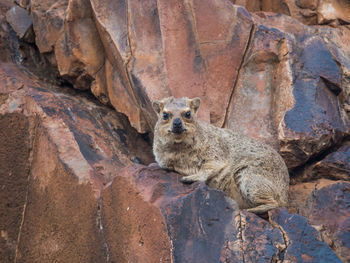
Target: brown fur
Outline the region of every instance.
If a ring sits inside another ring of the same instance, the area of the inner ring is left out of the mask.
[[[272,148],[261,142],[226,129],[216,127],[197,119],[197,112],[200,102],[199,98],[192,99],[184,98],[176,99],[172,97],[153,102],[153,106],[159,117],[155,127],[153,150],[157,163],[163,168],[174,170],[183,175],[182,182],[204,181],[211,187],[225,192],[236,201],[241,209],[247,209],[252,212],[261,213],[279,206],[286,206],[288,201],[289,177],[288,170],[281,156]],[[184,131],[180,133],[173,133],[173,121],[180,117]],[[169,116],[167,120],[162,119],[165,111]],[[187,118],[184,113],[191,111],[191,117]]]

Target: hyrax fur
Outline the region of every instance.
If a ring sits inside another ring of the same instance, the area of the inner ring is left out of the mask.
[[[281,206],[286,206],[288,201],[289,177],[287,168],[282,158],[274,149],[259,141],[234,132],[228,129],[219,128],[197,119],[197,113],[200,103],[200,99],[176,98],[171,97],[162,100],[153,102],[153,106],[159,118],[155,126],[153,150],[157,162],[162,168],[174,170],[183,175],[181,182],[189,182],[202,181],[207,183],[210,187],[224,191],[237,202],[240,208],[256,213],[263,213],[271,209]]]

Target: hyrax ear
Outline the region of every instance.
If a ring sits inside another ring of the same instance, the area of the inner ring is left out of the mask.
[[[197,98],[189,99],[189,104],[190,108],[194,110],[194,112],[198,112],[197,111],[200,105],[201,100],[199,99],[201,98],[195,97]]]
[[[160,101],[154,101],[152,102],[152,106],[156,113],[158,114],[163,110],[164,106],[164,102],[162,100]]]

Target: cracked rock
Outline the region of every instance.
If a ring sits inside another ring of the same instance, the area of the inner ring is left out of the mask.
[[[290,214],[285,208],[269,211],[270,222],[273,226],[278,228],[282,231],[284,238],[286,247],[281,256],[280,257],[281,260],[287,262],[318,262],[322,263],[331,262],[342,262],[326,243],[322,242],[320,234],[316,229],[309,225],[305,217],[295,214]]]
[[[346,182],[339,182],[313,191],[309,196],[304,207],[301,212],[304,216],[308,218],[308,222],[313,226],[319,230],[325,242],[327,242],[344,262],[350,262],[350,243],[349,239],[350,231],[350,216],[349,212],[350,198],[350,183]]]

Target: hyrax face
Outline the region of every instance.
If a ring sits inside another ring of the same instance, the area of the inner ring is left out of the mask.
[[[153,107],[157,114],[158,114],[157,131],[163,138],[167,138],[168,140],[172,140],[176,143],[179,143],[185,140],[190,134],[194,134],[196,129],[195,123],[197,116],[197,111],[201,102],[199,98],[190,99],[186,98],[177,98],[170,97],[162,100],[153,102]]]

